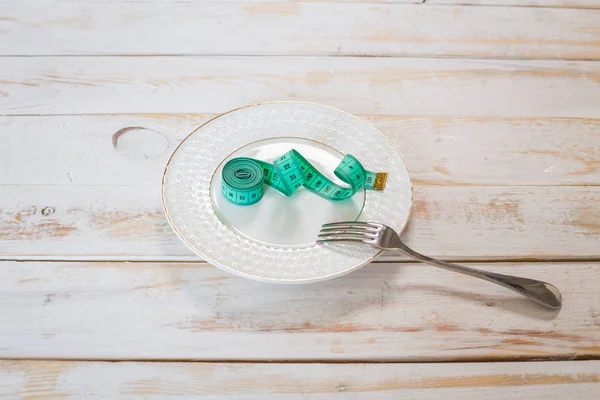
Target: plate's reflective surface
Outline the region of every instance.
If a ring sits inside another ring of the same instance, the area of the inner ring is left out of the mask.
[[[249,206],[241,206],[230,203],[221,195],[222,168],[227,160],[237,157],[249,157],[271,162],[292,148],[298,151],[319,170],[335,182],[345,185],[332,173],[343,157],[342,153],[322,143],[300,138],[271,138],[252,143],[237,150],[220,165],[213,177],[211,184],[211,200],[217,216],[225,225],[239,234],[262,244],[289,248],[313,245],[321,225],[328,222],[354,220],[359,217],[365,198],[365,191],[357,192],[352,198],[341,201],[331,201],[318,196],[303,188],[288,197],[271,188],[266,188],[264,197],[256,204]]]

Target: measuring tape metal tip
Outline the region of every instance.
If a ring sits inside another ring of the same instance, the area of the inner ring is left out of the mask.
[[[384,190],[386,185],[388,174],[387,172],[381,172],[376,174],[375,181],[373,188],[375,190]]]

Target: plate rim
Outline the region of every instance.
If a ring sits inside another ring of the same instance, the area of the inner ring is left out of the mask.
[[[343,276],[360,268],[372,262],[384,252],[380,250],[366,260],[345,270],[328,275],[312,278],[295,279],[291,280],[260,277],[242,272],[224,265],[208,257],[192,245],[178,230],[175,226],[169,214],[166,203],[165,194],[165,183],[168,170],[172,160],[179,149],[191,136],[206,125],[221,117],[243,109],[262,105],[277,104],[308,104],[328,108],[348,115],[359,120],[373,129],[386,141],[391,145],[398,155],[404,166],[407,172],[410,194],[410,199],[406,218],[401,228],[396,232],[400,235],[406,228],[412,216],[414,199],[414,192],[412,175],[401,153],[391,141],[378,129],[363,119],[349,112],[330,106],[318,103],[306,101],[269,101],[253,103],[232,109],[217,115],[204,122],[187,135],[176,147],[171,154],[164,168],[161,180],[161,201],[164,214],[171,228],[177,236],[192,252],[201,257],[208,263],[226,271],[234,275],[240,276],[244,278],[267,283],[290,284],[294,284],[315,283]]]

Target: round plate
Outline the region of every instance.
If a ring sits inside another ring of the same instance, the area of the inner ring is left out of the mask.
[[[211,263],[230,272],[249,278],[265,281],[286,283],[318,281],[343,275],[373,260],[380,252],[372,248],[348,245],[325,246],[314,243],[322,223],[346,220],[358,220],[384,223],[401,232],[409,219],[412,197],[412,186],[407,168],[396,148],[377,130],[365,122],[345,112],[317,104],[297,102],[277,102],[248,106],[220,115],[196,129],[180,144],[171,157],[163,174],[162,199],[166,216],[177,235],[196,253]],[[332,172],[345,154],[352,154],[371,172],[389,172],[385,191],[361,191],[350,199],[336,202],[326,200],[302,188],[289,198],[267,187],[263,199],[253,206],[237,206],[227,202],[220,193],[221,169],[227,160],[241,156],[257,158],[269,162],[293,148],[297,150],[325,175],[338,182]]]

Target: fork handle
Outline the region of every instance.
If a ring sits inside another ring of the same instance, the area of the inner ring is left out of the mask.
[[[540,304],[553,309],[559,309],[562,304],[562,297],[558,289],[554,286],[548,283],[537,280],[483,271],[435,259],[419,253],[410,248],[400,240],[395,244],[397,249],[403,253],[415,259],[427,264],[481,279],[497,284],[522,295]]]

